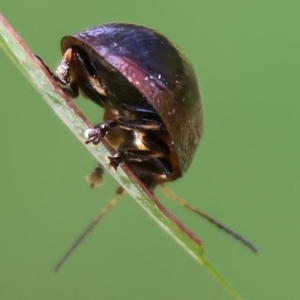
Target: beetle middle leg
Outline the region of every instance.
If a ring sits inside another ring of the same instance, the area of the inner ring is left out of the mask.
[[[103,137],[114,128],[116,128],[117,135],[122,138],[122,142],[118,146],[117,153],[113,156],[108,157],[110,166],[116,170],[121,163],[127,163],[140,178],[147,178],[147,184],[150,179],[157,182],[159,179],[164,180],[172,173],[173,169],[168,157],[170,153],[170,148],[165,139],[167,135],[164,125],[158,116],[146,111],[140,112],[123,110],[121,115],[117,115],[114,120],[107,120],[96,125],[94,129],[89,129],[86,131],[87,143],[98,144]]]
[[[169,155],[170,151],[168,145],[159,138],[153,131],[149,131],[143,132],[129,130],[127,134],[125,141],[121,144],[116,155],[109,157],[110,162],[110,166],[115,169],[121,164],[125,162],[137,162],[141,163],[147,161],[155,161],[156,159],[165,158]]]
[[[113,128],[117,126],[117,121],[113,120],[107,120],[105,121],[104,121],[95,125],[94,128],[90,128],[85,131],[85,136],[87,140],[86,140],[85,144],[93,143],[95,145],[99,144],[99,143],[104,136]]]

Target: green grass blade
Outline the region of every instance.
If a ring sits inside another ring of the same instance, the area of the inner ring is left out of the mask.
[[[203,248],[201,240],[191,231],[188,229],[159,202],[152,193],[148,191],[133,173],[125,166],[119,167],[117,171],[114,171],[109,168],[106,157],[114,151],[105,140],[96,146],[90,144],[85,146],[84,131],[92,126],[74,104],[61,90],[51,78],[46,69],[25,44],[24,42],[10,26],[3,16],[0,15],[0,45],[18,68],[41,95],[43,98],[67,126],[70,130],[100,163],[115,179],[125,190],[156,222],[159,226],[163,229],[183,247],[186,251],[209,271],[225,289],[229,292],[233,299],[241,299],[232,287],[226,281],[209,263],[203,255]]]

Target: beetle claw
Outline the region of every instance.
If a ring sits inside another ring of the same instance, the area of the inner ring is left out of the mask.
[[[117,154],[113,156],[109,156],[108,158],[109,162],[109,167],[114,168],[112,169],[116,170],[120,164],[124,163],[124,158],[122,154],[121,153],[117,153]]]
[[[99,144],[101,140],[102,137],[101,130],[97,128],[90,128],[85,131],[84,135],[87,140],[86,139],[85,144],[93,143],[95,145]]]

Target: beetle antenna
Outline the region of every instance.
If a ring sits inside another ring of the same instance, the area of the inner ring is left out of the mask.
[[[92,230],[105,215],[116,205],[118,201],[121,197],[124,191],[122,187],[119,187],[116,192],[116,193],[115,197],[108,202],[108,203],[99,213],[94,219],[87,227],[77,239],[66,252],[64,255],[57,264],[54,269],[55,272],[59,270],[64,263],[70,256],[78,246],[83,240]]]
[[[165,195],[165,196],[169,198],[188,209],[194,212],[207,220],[211,223],[213,224],[220,229],[225,231],[225,232],[241,242],[255,253],[258,252],[257,248],[250,242],[247,240],[242,236],[226,226],[220,223],[216,220],[211,217],[207,214],[194,207],[179,197],[167,188],[166,187],[165,185],[161,184],[162,190]]]

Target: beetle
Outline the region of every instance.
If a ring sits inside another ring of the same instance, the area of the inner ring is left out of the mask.
[[[95,129],[87,132],[88,140],[96,145],[105,135],[112,145],[117,146],[117,154],[110,158],[110,165],[114,168],[125,162],[146,186],[152,191],[157,184],[175,180],[183,175],[187,170],[191,163],[203,132],[203,112],[200,94],[196,76],[192,66],[180,51],[164,36],[150,29],[139,25],[114,23],[97,26],[73,35],[64,37],[61,42],[63,57],[61,62],[54,74],[56,79],[68,94],[73,97],[77,97],[80,91],[95,103],[104,108],[104,121],[96,125]]]
[[[103,121],[86,131],[87,143],[98,144],[104,136],[116,149],[117,153],[109,158],[110,167],[115,168],[124,163],[130,168],[149,190],[153,192],[155,187],[169,181],[173,181],[183,176],[191,164],[203,132],[203,113],[201,97],[197,78],[192,65],[179,49],[168,39],[156,31],[140,25],[117,23],[110,23],[96,26],[72,35],[64,37],[61,41],[62,60],[53,74],[54,78],[68,95],[74,98],[78,96],[80,92],[85,96],[104,109]],[[252,250],[256,251],[255,247],[245,239],[217,221],[180,199],[170,196],[176,201],[205,218],[218,227],[240,240]],[[102,179],[103,168],[99,165],[89,179],[93,187]],[[94,222],[72,247],[57,266],[57,270],[87,233],[94,226]],[[116,202],[116,197],[99,215],[103,216]],[[116,194],[122,194],[121,190]]]

